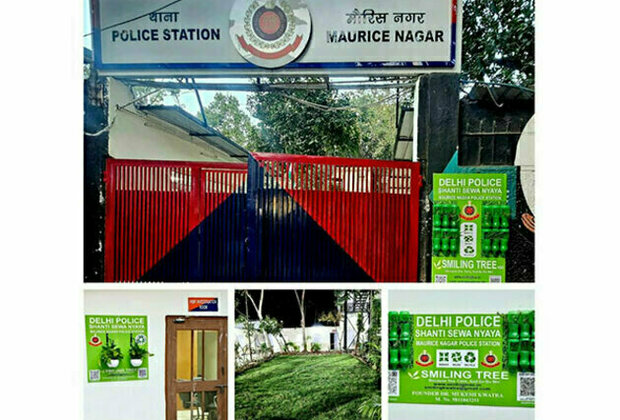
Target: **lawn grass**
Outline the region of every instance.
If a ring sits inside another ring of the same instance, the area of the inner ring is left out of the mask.
[[[239,420],[349,420],[361,418],[357,410],[361,403],[375,394],[379,396],[379,374],[350,355],[341,354],[310,355],[281,355],[257,367],[244,372],[236,377],[235,388],[235,418]]]

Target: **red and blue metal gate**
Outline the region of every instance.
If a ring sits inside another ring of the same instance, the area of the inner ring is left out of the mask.
[[[248,270],[250,277],[263,281],[299,280],[304,281],[417,281],[418,216],[420,177],[418,163],[341,158],[268,154],[256,153],[249,159],[248,196],[248,235],[249,243]]]
[[[243,280],[245,276],[245,219],[247,172],[247,165],[243,163],[204,163],[121,160],[109,159],[107,163],[106,182],[105,281],[214,281]]]
[[[248,164],[168,162],[109,159],[107,167],[106,185],[105,281],[415,281],[417,277],[418,245],[418,212],[420,177],[418,163],[322,157],[266,154],[253,154]]]

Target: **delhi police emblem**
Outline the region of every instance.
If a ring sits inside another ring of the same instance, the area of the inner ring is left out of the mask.
[[[310,39],[311,33],[311,16],[304,0],[236,0],[232,8],[230,18],[230,33],[232,41],[240,55],[246,60],[260,67],[269,68],[279,68],[297,59],[304,51]]]

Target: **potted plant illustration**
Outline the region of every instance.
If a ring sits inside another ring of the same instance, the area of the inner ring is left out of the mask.
[[[119,366],[120,362],[123,358],[123,355],[120,349],[113,340],[109,340],[109,342],[102,346],[100,357],[101,366],[106,366],[113,369]]]
[[[150,353],[145,349],[140,347],[135,341],[131,343],[129,351],[130,363],[132,367],[138,367],[142,365],[144,357],[154,355]]]

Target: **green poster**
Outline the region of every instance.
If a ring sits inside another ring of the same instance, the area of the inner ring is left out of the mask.
[[[147,320],[147,316],[125,315],[86,315],[87,367],[88,382],[104,382],[142,380],[148,380],[148,357]]]
[[[534,311],[504,314],[415,314],[410,316],[404,312],[390,316],[390,338],[390,348],[401,354],[391,361],[388,380],[389,402],[397,403],[533,407],[535,398],[534,377]],[[400,341],[405,330],[409,331],[405,341]],[[407,355],[404,363],[402,353]]]
[[[505,282],[506,261],[505,257],[508,249],[510,208],[507,204],[507,174],[435,174],[433,181],[433,207],[432,276],[433,282]]]

